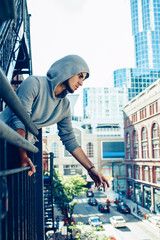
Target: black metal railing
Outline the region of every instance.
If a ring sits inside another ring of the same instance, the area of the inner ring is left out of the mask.
[[[42,156],[42,141],[40,141],[38,148],[33,145],[23,138],[8,126],[4,122],[0,121],[0,240],[35,240],[44,239],[44,220],[43,187],[43,179]],[[23,108],[22,104],[9,83],[4,73],[0,69],[0,96],[7,104],[17,115],[29,130],[35,135],[39,134],[41,140],[41,131],[40,134]],[[8,169],[8,163],[11,159],[7,156],[11,155],[8,149],[8,145],[16,150],[19,146],[27,150],[30,157],[35,164],[39,163],[36,169],[37,173],[32,175],[32,177],[28,177],[28,171],[30,167]]]
[[[26,0],[15,0],[15,6],[16,18],[12,19],[6,21],[0,22],[0,65],[6,75],[7,75],[12,61],[12,66],[16,65],[19,51],[22,45],[22,41],[25,41],[25,44],[27,48],[28,52],[27,60],[28,64],[27,68],[29,68],[29,72],[31,72],[32,71],[30,61],[30,54],[29,50],[31,49],[30,46],[30,16],[28,13],[27,4]],[[25,56],[24,62],[26,62],[26,58]],[[27,54],[25,52],[25,50],[23,54]],[[23,66],[24,68],[24,64],[23,62]]]

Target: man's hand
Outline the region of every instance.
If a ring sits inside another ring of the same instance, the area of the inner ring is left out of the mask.
[[[100,187],[102,184],[105,191],[108,186],[109,188],[109,184],[106,178],[94,168],[92,168],[89,172],[90,177],[92,178],[95,183],[96,188],[97,187]]]
[[[30,166],[31,168],[32,169],[28,171],[28,176],[30,176],[37,171],[36,170],[36,169],[30,158],[29,159],[27,155],[22,159],[21,160],[21,167],[23,167]]]
[[[35,174],[36,170],[35,167],[30,158],[28,158],[26,150],[25,150],[21,148],[19,148],[20,155],[21,161],[21,167],[23,167],[30,166],[31,168],[31,170],[29,170],[28,175],[29,176],[31,176],[34,172]],[[21,136],[25,138],[25,131],[22,129],[17,129],[16,132],[21,135]]]
[[[97,187],[101,187],[99,186],[103,185],[103,188],[106,189],[106,187],[109,187],[109,184],[106,178],[100,173],[95,169],[95,167],[92,168],[93,164],[92,163],[88,158],[80,146],[76,148],[72,153],[72,154],[81,165],[85,167],[86,170],[89,170],[89,172],[88,172],[90,176],[93,180],[95,182],[95,186]]]

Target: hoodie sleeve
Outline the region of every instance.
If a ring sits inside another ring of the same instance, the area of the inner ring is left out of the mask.
[[[79,145],[75,137],[75,135],[73,131],[71,119],[71,115],[70,108],[69,107],[68,112],[67,116],[64,119],[57,123],[57,126],[59,131],[58,135],[59,135],[62,142],[65,146],[66,150],[68,150],[71,154]]]
[[[28,114],[30,117],[32,113],[32,106],[35,99],[38,94],[40,88],[38,79],[32,76],[31,76],[29,77],[23,81],[23,82],[19,87],[16,92],[21,101],[22,104],[25,110]],[[24,129],[25,131],[25,127],[24,125],[15,114],[12,114],[11,123],[12,128],[16,130],[17,129]]]

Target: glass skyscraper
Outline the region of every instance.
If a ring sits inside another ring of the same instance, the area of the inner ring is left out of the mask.
[[[130,0],[131,10],[132,34],[134,38],[135,50],[135,54],[136,68],[121,69],[114,71],[114,87],[121,87],[126,86],[128,89],[128,96],[130,101],[133,98],[159,78],[160,78],[160,0]]]
[[[88,132],[91,133],[96,134],[99,138],[100,136],[107,137],[123,137],[124,130],[123,129],[124,124],[123,121],[123,106],[127,103],[128,99],[128,93],[127,88],[121,88],[109,87],[111,88],[103,87],[90,87],[86,88],[83,88],[83,128],[88,129]]]

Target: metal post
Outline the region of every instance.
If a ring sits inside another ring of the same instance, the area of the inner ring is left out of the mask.
[[[44,206],[43,189],[44,184],[43,177],[43,168],[42,151],[42,130],[39,130],[39,139],[38,137],[39,142],[38,142],[37,146],[39,149],[39,151],[36,157],[37,162],[36,177],[36,190],[37,208],[37,239],[35,240],[39,240],[39,239],[43,240],[45,239],[44,222]]]
[[[53,162],[54,158],[54,153],[52,152],[50,152],[50,172],[51,186],[53,182],[53,168],[54,160]]]

